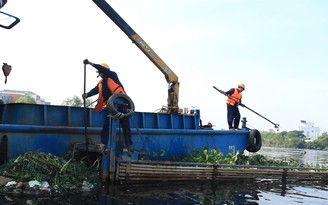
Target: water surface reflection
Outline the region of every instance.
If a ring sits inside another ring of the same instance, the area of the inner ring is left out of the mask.
[[[287,160],[287,161],[291,160],[291,159],[299,162],[305,164],[310,164],[314,165],[318,164],[321,165],[328,166],[328,151],[317,150],[303,149],[282,148],[274,147],[262,147],[257,153],[265,156],[271,159]]]

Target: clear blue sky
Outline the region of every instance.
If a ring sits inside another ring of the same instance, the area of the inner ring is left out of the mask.
[[[280,125],[280,131],[298,130],[300,120],[313,122],[324,131],[328,131],[327,107],[328,77],[328,1],[323,0],[162,0],[106,0],[152,48],[180,78],[180,108],[194,107],[200,110],[203,123],[211,122],[218,129],[227,129],[225,97],[211,87],[215,86],[226,91],[242,82],[247,86],[243,96],[243,103],[263,116]],[[137,111],[152,112],[166,105],[167,91],[167,84],[163,75],[151,62],[111,20],[90,0],[70,0],[65,2],[38,0],[23,1],[10,0],[2,11],[19,17],[22,21],[11,30],[0,29],[1,48],[0,53],[0,63],[5,62],[12,65],[13,69],[7,84],[1,83],[0,89],[12,89],[32,91],[53,104],[60,104],[66,99],[76,95],[80,96],[83,91],[83,59],[87,58],[94,63],[106,62],[111,68],[117,72],[126,90],[133,100]],[[271,123],[244,108],[240,108],[242,117],[246,117],[250,127],[265,131],[274,128]],[[87,89],[92,88],[97,82],[95,70],[88,66],[87,77]]]

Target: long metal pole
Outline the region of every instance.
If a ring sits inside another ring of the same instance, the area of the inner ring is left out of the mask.
[[[83,98],[84,110],[84,129],[85,141],[86,151],[87,159],[88,163],[90,163],[89,158],[88,146],[89,142],[88,143],[87,128],[87,113],[86,100],[87,99]],[[86,64],[84,64],[84,87],[83,94],[87,93],[86,92]]]

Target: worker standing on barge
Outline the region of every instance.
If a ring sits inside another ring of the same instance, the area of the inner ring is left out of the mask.
[[[82,98],[84,99],[98,94],[98,99],[97,104],[94,109],[95,112],[101,112],[102,110],[106,110],[105,118],[103,127],[101,133],[101,142],[107,146],[109,139],[109,118],[110,114],[107,109],[107,102],[110,96],[114,94],[121,93],[126,94],[123,86],[119,79],[115,71],[111,71],[108,65],[104,63],[100,64],[94,64],[86,59],[82,62],[85,64],[89,64],[95,68],[96,68],[99,75],[101,79],[97,85],[87,93],[82,94]],[[128,118],[123,118],[119,120],[123,130],[123,134],[125,139],[125,143],[127,147],[128,151],[131,151],[131,147],[132,143],[131,136],[130,123]],[[118,109],[120,111],[125,112],[125,106],[119,104]]]
[[[240,118],[241,118],[238,106],[240,105],[243,106],[243,105],[241,102],[242,97],[242,93],[245,89],[245,85],[242,83],[240,84],[239,84],[237,88],[232,88],[228,91],[225,93],[228,95],[227,104],[227,118],[229,129],[230,130],[237,130],[239,126]]]

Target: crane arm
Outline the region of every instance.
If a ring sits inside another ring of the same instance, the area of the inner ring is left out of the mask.
[[[167,100],[168,110],[169,113],[179,113],[178,98],[179,100],[179,82],[178,77],[166,64],[156,53],[142,38],[134,31],[116,11],[104,0],[93,0],[94,3],[114,22],[132,41],[156,66],[164,75],[166,80],[168,84],[168,96]]]
[[[0,27],[7,29],[10,29],[20,22],[20,19],[19,18],[4,12],[0,11],[0,20],[2,16],[3,16],[10,19],[8,24],[8,22],[5,23],[7,24],[4,24],[0,23]],[[5,6],[5,5],[7,2],[7,0],[0,0],[0,9]]]

